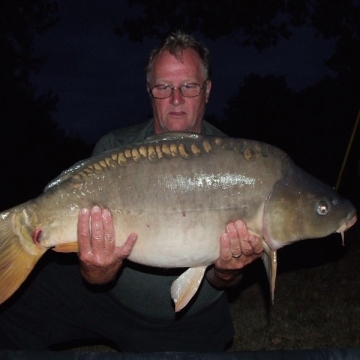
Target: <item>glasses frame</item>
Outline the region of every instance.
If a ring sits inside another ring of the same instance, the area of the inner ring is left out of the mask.
[[[171,85],[165,84],[159,84],[152,86],[154,87],[149,87],[149,92],[152,98],[157,99],[166,99],[171,97],[172,96],[175,89],[179,89],[180,94],[184,97],[188,98],[192,98],[200,96],[201,92],[204,88],[208,81],[208,79],[206,79],[202,84],[196,83],[185,83],[177,87]],[[158,87],[159,86],[166,86],[170,88],[171,90],[170,95],[166,97],[155,97],[152,92],[154,88]],[[199,92],[197,95],[189,96],[183,94],[181,89],[183,86],[190,85],[190,84],[194,85],[198,85],[200,87]]]

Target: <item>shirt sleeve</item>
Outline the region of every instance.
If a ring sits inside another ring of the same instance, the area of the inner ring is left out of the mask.
[[[144,141],[148,136],[153,135],[154,131],[153,119],[150,119],[145,122],[132,126],[115,130],[100,138],[94,147],[92,155],[96,156],[106,151],[111,149],[124,147],[133,144],[139,143]]]
[[[102,153],[115,147],[114,138],[112,133],[110,133],[100,138],[98,142],[96,144],[93,150],[92,155],[92,156],[96,156]]]

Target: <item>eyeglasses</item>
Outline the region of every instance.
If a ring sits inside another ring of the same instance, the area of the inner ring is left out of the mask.
[[[183,97],[195,97],[199,96],[202,90],[205,86],[207,82],[207,80],[201,85],[197,83],[187,83],[183,84],[178,87],[170,86],[172,85],[162,84],[156,85],[149,89],[149,91],[152,97],[156,99],[162,99],[169,98],[172,94],[174,90],[175,89],[179,89],[180,92]]]

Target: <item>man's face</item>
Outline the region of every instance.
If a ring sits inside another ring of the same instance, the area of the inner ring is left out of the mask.
[[[211,87],[211,81],[209,80],[198,97],[183,97],[179,89],[174,89],[170,98],[158,99],[151,98],[155,127],[155,134],[158,134],[169,131],[175,131],[200,132],[203,118]],[[206,79],[203,67],[200,59],[197,53],[191,49],[186,49],[182,51],[181,61],[177,60],[175,56],[166,51],[158,55],[154,58],[151,72],[149,78],[149,88],[155,85],[168,85],[178,87],[186,83],[196,83],[202,85]]]

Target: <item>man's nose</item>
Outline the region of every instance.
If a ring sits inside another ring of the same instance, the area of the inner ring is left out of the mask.
[[[184,102],[184,98],[182,94],[181,93],[179,88],[174,88],[171,97],[171,103],[175,105],[178,105],[183,103]]]

